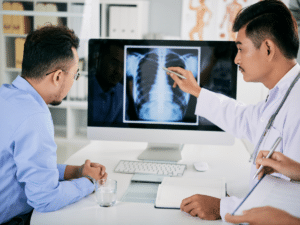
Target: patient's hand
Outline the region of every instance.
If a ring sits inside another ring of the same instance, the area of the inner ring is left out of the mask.
[[[197,216],[202,219],[209,220],[214,220],[221,219],[220,212],[220,199],[214,197],[203,195],[197,194],[183,200],[181,204],[181,210],[188,213],[193,216]]]
[[[87,176],[87,175],[97,180],[102,179],[106,179],[107,177],[106,169],[103,165],[96,163],[91,163],[90,160],[86,160],[85,162],[86,163],[81,166],[67,165],[65,169],[64,175],[64,179],[67,180],[75,179]]]
[[[93,178],[96,180],[105,179],[107,178],[107,175],[105,166],[102,165],[97,163],[93,163],[89,160],[87,160],[86,159],[85,164],[82,165],[79,170],[80,177],[89,176]]]

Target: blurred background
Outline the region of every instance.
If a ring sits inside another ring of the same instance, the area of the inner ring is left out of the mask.
[[[88,40],[92,38],[137,39],[194,40],[212,40],[223,41],[227,40],[235,41],[235,34],[231,32],[232,23],[238,11],[243,8],[259,1],[257,0],[54,0],[42,1],[38,0],[6,1],[1,0],[0,22],[3,26],[0,30],[0,86],[4,83],[10,83],[20,74],[22,62],[24,41],[28,33],[46,24],[65,25],[74,30],[81,41],[79,50],[81,78],[74,84],[69,94],[60,106],[49,106],[55,126],[55,137],[58,148],[58,163],[62,163],[72,154],[90,142],[87,138],[87,78]],[[254,104],[265,99],[269,91],[261,84],[244,82],[242,76],[239,71],[238,81],[237,99],[247,104]],[[284,0],[283,2],[289,7],[300,26],[300,0]],[[253,146],[245,140],[244,143],[250,152]],[[298,53],[298,62],[300,62],[300,57]]]

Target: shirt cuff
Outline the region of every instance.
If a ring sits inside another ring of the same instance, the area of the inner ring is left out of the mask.
[[[230,98],[224,95],[213,92],[204,88],[202,88],[199,96],[197,99],[196,109],[195,110],[195,114],[207,118],[205,117],[210,117],[211,113],[211,112],[218,111],[220,110],[220,106],[230,100]]]
[[[81,197],[84,197],[90,194],[94,191],[95,187],[95,186],[89,179],[85,177],[80,177],[82,178],[75,179],[71,181],[81,190]]]
[[[205,109],[210,109],[210,107],[212,107],[211,101],[214,101],[213,96],[214,93],[204,88],[202,88],[199,97],[197,98],[197,102],[195,110],[195,114],[200,116],[205,117],[208,113],[209,115],[210,111]]]
[[[63,164],[57,164],[57,168],[59,172],[59,181],[64,181],[65,180],[64,177],[65,170],[67,165]]]

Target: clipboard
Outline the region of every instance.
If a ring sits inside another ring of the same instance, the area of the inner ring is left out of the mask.
[[[242,211],[253,208],[267,206],[271,206],[285,211],[296,217],[300,217],[300,182],[294,182],[273,176],[269,175],[264,175],[254,186],[233,212],[232,215],[242,215]]]

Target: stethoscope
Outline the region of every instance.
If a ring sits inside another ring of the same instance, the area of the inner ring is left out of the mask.
[[[255,160],[257,156],[259,148],[265,137],[268,132],[272,126],[275,119],[278,113],[282,107],[291,91],[294,86],[299,79],[300,77],[300,72],[295,79],[294,79],[286,93],[281,102],[279,106],[275,112],[270,118],[267,125],[264,130],[251,156],[249,161],[252,161],[253,159],[253,164],[255,164]]]

